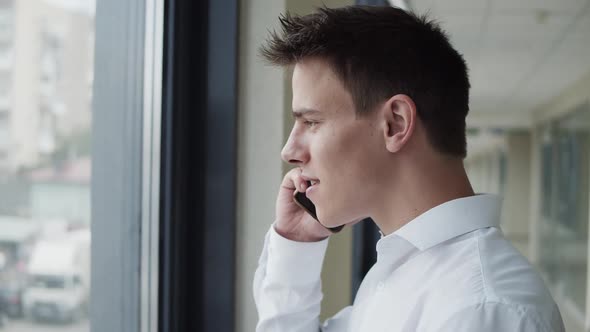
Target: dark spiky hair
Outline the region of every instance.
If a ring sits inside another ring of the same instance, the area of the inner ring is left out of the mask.
[[[287,13],[279,17],[282,33],[272,32],[266,44],[261,47],[261,55],[272,64],[283,66],[293,65],[305,58],[317,56],[326,60],[351,94],[355,104],[357,114],[361,115],[371,111],[378,105],[396,94],[406,94],[415,102],[418,115],[425,127],[431,144],[441,152],[455,156],[466,157],[465,118],[468,112],[469,92],[470,87],[465,60],[451,45],[447,36],[437,23],[425,17],[393,7],[361,6],[351,6],[339,8],[319,8],[315,13],[302,16]]]

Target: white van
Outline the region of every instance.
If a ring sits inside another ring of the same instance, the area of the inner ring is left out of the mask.
[[[90,232],[86,230],[73,231],[57,238],[39,240],[33,249],[27,269],[28,285],[23,296],[24,313],[33,320],[48,320],[70,322],[75,320],[86,313],[89,298],[90,276]]]

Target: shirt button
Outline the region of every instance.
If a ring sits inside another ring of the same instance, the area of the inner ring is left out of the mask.
[[[377,291],[379,291],[379,292],[383,290],[384,286],[385,286],[383,282],[379,282],[377,285]]]

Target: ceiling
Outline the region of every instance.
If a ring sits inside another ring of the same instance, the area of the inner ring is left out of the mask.
[[[488,117],[494,114],[513,114],[517,117],[525,115],[559,94],[590,71],[590,0],[412,0],[406,2],[414,11],[421,14],[428,12],[436,19],[449,34],[453,44],[464,55],[470,69],[471,91],[470,116],[482,115]]]

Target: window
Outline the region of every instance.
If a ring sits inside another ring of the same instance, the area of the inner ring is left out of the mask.
[[[53,289],[62,289],[66,288],[66,277],[62,275],[31,275],[31,282],[29,286],[30,288]]]
[[[0,319],[6,332],[27,331],[43,332],[55,329],[55,321],[64,324],[63,329],[78,331],[89,331],[89,316],[86,309],[90,301],[91,181],[92,149],[83,140],[92,135],[91,103],[85,98],[88,94],[88,73],[94,70],[94,40],[88,38],[95,35],[94,1],[1,0],[0,5],[0,152],[0,265]]]
[[[0,57],[15,62],[0,69],[0,77],[5,77],[11,99],[4,133],[13,142],[0,169],[0,289],[3,302],[16,304],[2,311],[3,331],[90,331],[137,332],[174,331],[176,326],[195,326],[198,331],[225,331],[233,328],[233,242],[217,241],[234,233],[234,208],[235,192],[235,165],[237,42],[237,2],[217,1],[207,4],[191,1],[95,0],[0,0],[0,22],[15,23],[9,34],[0,29],[0,49],[33,57]],[[161,174],[166,206],[159,211]],[[183,190],[187,181],[207,186],[191,186],[195,196]],[[220,128],[202,140],[196,140],[208,128]],[[207,149],[206,142],[216,142],[222,152]],[[163,55],[166,51],[168,76],[163,78]],[[197,141],[200,151],[208,151],[206,157],[193,153]],[[164,3],[170,7],[164,27]],[[223,306],[207,305],[222,298]],[[191,245],[199,251],[178,251]],[[209,203],[208,209],[201,208],[206,196]],[[207,165],[207,173],[198,173],[201,166]],[[219,95],[224,96],[221,104],[214,104]],[[171,38],[166,49],[164,34]],[[209,10],[216,15],[209,21]],[[203,127],[195,131],[194,122]],[[33,28],[19,28],[26,23]],[[173,29],[179,23],[183,28]]]
[[[541,132],[542,143],[540,147],[541,163],[541,214],[540,233],[542,246],[540,246],[540,264],[550,281],[564,296],[572,301],[583,316],[586,308],[588,229],[588,195],[590,166],[589,162],[590,140],[590,110],[583,108],[565,117],[546,125]]]

